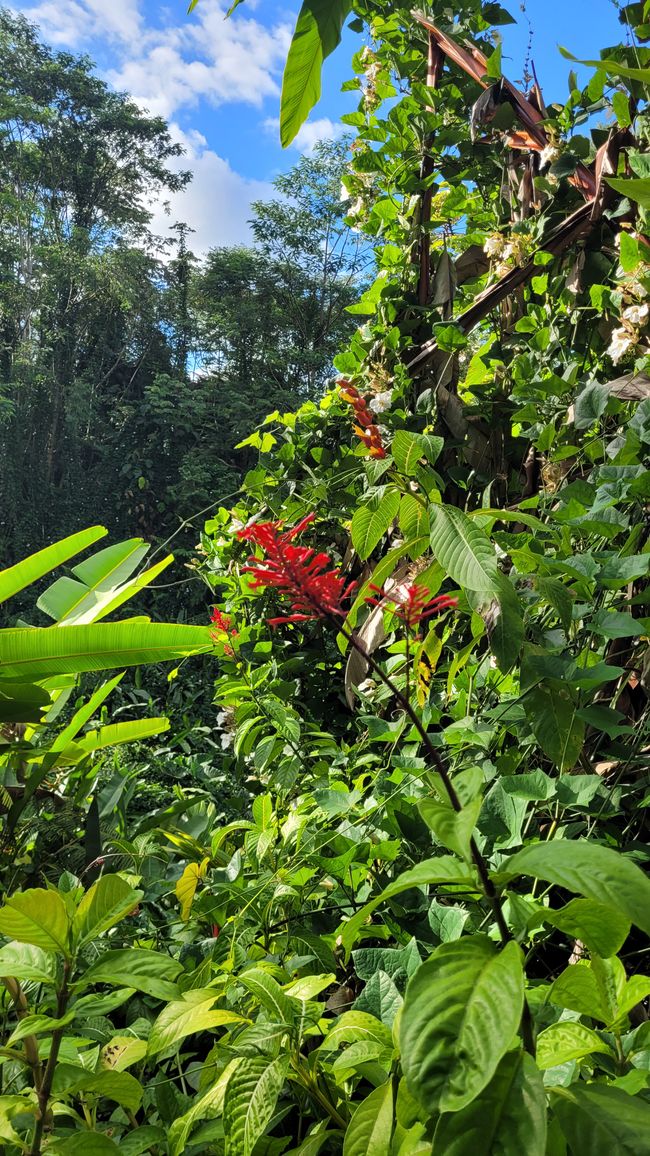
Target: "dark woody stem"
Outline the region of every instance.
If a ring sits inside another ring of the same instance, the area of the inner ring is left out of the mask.
[[[457,814],[462,810],[462,805],[455,790],[447,769],[439,753],[433,745],[422,722],[410,701],[384,672],[364,646],[344,627],[339,623],[333,615],[329,615],[332,622],[336,624],[337,629],[349,643],[364,659],[373,671],[392,693],[418,732],[427,753],[441,779],[451,806]],[[501,939],[504,944],[512,938],[503,914],[500,898],[489,875],[487,864],[472,836],[470,840],[470,854],[479,877],[482,891],[492,910]]]

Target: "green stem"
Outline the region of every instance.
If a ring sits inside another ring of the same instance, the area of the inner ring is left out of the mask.
[[[41,1085],[37,1095],[38,1101],[38,1112],[29,1156],[40,1156],[45,1124],[47,1119],[49,1102],[60,1047],[65,1031],[65,1027],[60,1027],[53,1031],[50,1050]],[[59,1021],[64,1017],[69,999],[68,980],[71,965],[69,960],[65,960],[63,968],[63,980],[57,994],[57,1002],[56,1017]]]

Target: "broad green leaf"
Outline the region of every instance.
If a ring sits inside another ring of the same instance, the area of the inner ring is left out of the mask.
[[[180,999],[179,989],[173,981],[182,969],[178,961],[165,954],[143,948],[107,950],[92,964],[74,984],[75,988],[81,990],[98,983],[130,987],[166,1001]]]
[[[388,1026],[392,1026],[397,1014],[403,1003],[402,997],[393,979],[384,971],[378,970],[371,977],[365,985],[361,994],[355,1001],[355,1008],[362,1011],[366,1011],[375,1016]],[[349,1049],[343,1054],[348,1055]]]
[[[191,862],[187,864],[175,887],[175,894],[181,906],[180,916],[182,921],[186,922],[189,918],[191,908],[197,888],[199,880],[205,877],[209,860],[206,856],[200,863]]]
[[[580,60],[563,47],[558,46],[560,52],[565,58],[583,65],[593,67],[610,75],[618,75],[630,79],[638,80],[644,83],[650,83],[650,68],[642,68],[625,65],[612,58],[607,58],[596,60]]]
[[[16,893],[8,899],[0,910],[0,933],[21,943],[31,944],[46,951],[67,955],[69,948],[70,922],[66,906],[62,897],[57,892],[39,888]]]
[[[391,442],[391,452],[397,469],[403,474],[409,477],[417,475],[420,459],[425,458],[431,465],[435,463],[443,447],[443,438],[402,430],[397,430]]]
[[[108,1098],[135,1113],[140,1108],[143,1092],[142,1086],[130,1073],[113,1071],[107,1069],[96,1072],[87,1071],[76,1065],[59,1063],[55,1070],[53,1085],[53,1094],[58,1098],[69,1095],[82,1094],[84,1098],[88,1095]]]
[[[258,1140],[264,1135],[266,1127],[274,1113],[278,1096],[285,1082],[289,1061],[289,1056],[281,1056],[269,1063],[268,1058],[244,1058],[232,1074],[226,1088],[223,1111],[225,1138],[225,1156],[250,1156]]]
[[[24,1145],[19,1135],[12,1126],[11,1121],[15,1116],[21,1116],[25,1114],[36,1115],[38,1111],[38,1106],[35,1096],[32,1100],[26,1096],[14,1095],[0,1095],[0,1143],[6,1143],[17,1144],[22,1152],[24,1149]]]
[[[29,980],[53,986],[57,981],[57,966],[50,953],[39,947],[25,943],[11,942],[0,948],[0,976],[12,976],[22,981]]]
[[[595,953],[604,958],[616,955],[620,950],[630,931],[630,920],[617,909],[603,904],[592,899],[574,899],[561,909],[557,910],[545,909],[543,913],[544,921],[585,944],[589,951]]]
[[[403,873],[381,893],[367,903],[339,928],[340,943],[348,953],[356,941],[358,934],[372,912],[383,902],[411,888],[435,884],[464,884],[471,890],[475,885],[474,875],[470,867],[461,860],[451,856],[440,857],[424,861]]]
[[[120,876],[113,874],[105,874],[85,893],[73,918],[72,929],[76,947],[82,947],[125,918],[138,904],[144,893],[133,889]]]
[[[120,1137],[119,1151],[121,1156],[141,1156],[142,1153],[155,1151],[163,1147],[166,1142],[165,1130],[159,1126],[145,1125],[129,1132]]]
[[[86,755],[125,743],[139,741],[167,731],[170,725],[169,719],[165,717],[155,717],[105,725],[87,732],[75,745]]]
[[[17,1026],[5,1042],[8,1047],[30,1035],[47,1035],[60,1028],[68,1025],[74,1018],[74,1010],[59,1018],[55,1018],[44,1014],[25,1015],[20,1021]]]
[[[362,560],[366,560],[379,543],[398,514],[400,501],[399,493],[395,490],[389,490],[383,496],[375,509],[372,505],[360,506],[354,513],[351,526],[352,544]]]
[[[345,1134],[343,1149],[343,1156],[389,1156],[391,1149],[391,1138],[393,1126],[393,1090],[390,1080],[372,1091],[355,1109]]]
[[[321,97],[321,70],[323,62],[339,44],[343,24],[352,7],[352,0],[304,0],[302,5],[289,49],[283,77],[280,116],[280,137],[282,146],[286,148],[293,140],[312,109]]]
[[[468,590],[467,594],[470,605],[483,619],[491,648],[500,670],[507,673],[517,661],[524,641],[523,609],[511,582],[504,576],[498,574],[493,596],[487,599],[481,594]]]
[[[522,699],[526,716],[534,735],[542,750],[560,771],[568,771],[574,767],[581,753],[584,740],[585,725],[578,713],[578,706],[571,693],[566,687],[556,684],[539,684],[526,692]]]
[[[123,671],[97,688],[88,700],[74,714],[71,720],[59,733],[49,749],[53,751],[63,751],[70,743],[123,678]]]
[[[606,1024],[610,1019],[607,1008],[603,1006],[599,984],[593,971],[587,963],[581,961],[566,968],[553,983],[548,995],[550,1002],[561,1008],[567,1008]]]
[[[650,180],[643,178],[617,178],[605,176],[605,181],[615,190],[633,202],[637,203],[646,210],[650,209]]]
[[[108,533],[105,527],[95,526],[70,536],[63,540],[47,547],[10,568],[0,572],[0,602],[3,602],[42,577],[46,574]]]
[[[128,621],[120,623],[103,623],[86,626],[11,629],[0,631],[0,679],[41,680],[58,674],[100,670],[173,660],[212,649],[208,627]]]
[[[197,1098],[191,1108],[181,1116],[173,1120],[169,1132],[169,1146],[170,1156],[179,1156],[183,1153],[194,1126],[197,1122],[211,1119],[222,1115],[226,1088],[229,1081],[236,1069],[242,1061],[242,1057],[236,1057],[229,1062],[221,1073],[213,1086],[206,1092]]]
[[[614,1054],[608,1044],[598,1036],[596,1032],[580,1023],[569,1021],[560,1021],[541,1032],[537,1039],[536,1060],[538,1067],[543,1070],[563,1064],[574,1059],[580,1059],[593,1053]]]
[[[102,1049],[100,1061],[102,1067],[117,1071],[123,1071],[134,1064],[142,1061],[147,1053],[147,1041],[131,1036],[113,1036],[109,1042]]]
[[[152,1056],[178,1044],[187,1036],[215,1027],[228,1024],[245,1022],[243,1017],[232,1011],[221,1009],[213,1010],[213,1005],[222,993],[213,989],[192,989],[185,993],[181,1000],[171,1002],[162,1011],[152,1026],[148,1042],[148,1054]]]
[[[478,935],[441,945],[408,983],[400,1026],[400,1042],[403,1068],[410,1089],[429,1115],[436,1110],[456,1112],[470,1104],[492,1079],[499,1063],[511,1045],[520,1023],[524,997],[524,980],[520,947],[511,941],[500,952],[486,936]]]
[[[551,1089],[552,1107],[573,1153],[588,1156],[650,1156],[650,1103],[645,1099],[602,1084],[575,1084],[567,1088],[555,1087]]]
[[[547,1123],[546,1097],[541,1075],[531,1057],[524,1053],[514,1051],[506,1054],[500,1062],[490,1082],[474,1101],[459,1111],[442,1115],[434,1132],[433,1153],[437,1156],[522,1156],[545,1156]]]
[[[454,852],[469,862],[470,858],[470,842],[483,802],[482,797],[478,796],[462,808],[460,812],[454,811],[451,806],[432,799],[421,800],[418,804],[418,810],[440,843],[446,848]]]
[[[238,979],[257,1000],[272,1016],[276,1021],[290,1025],[294,1022],[297,1005],[285,993],[275,979],[260,969],[252,969],[242,973]]]
[[[320,1048],[321,1054],[340,1048],[342,1044],[353,1044],[359,1042],[377,1043],[385,1048],[392,1048],[392,1037],[390,1029],[374,1016],[366,1012],[353,1010],[349,1012],[343,1012],[330,1027]]]
[[[103,601],[112,598],[117,588],[128,578],[144,558],[150,548],[140,537],[108,546],[71,570],[77,580],[66,576],[59,579],[41,595],[37,603],[39,608],[60,624],[72,625],[92,622],[97,618]]]
[[[531,844],[515,854],[505,865],[504,877],[512,878],[520,874],[536,877],[615,909],[650,936],[650,879],[634,862],[611,849],[582,840],[555,840],[550,842]]]
[[[117,1145],[106,1133],[83,1131],[83,1156],[122,1156],[128,1150]],[[56,1140],[53,1145],[48,1145],[48,1152],[55,1156],[79,1156],[79,1132],[62,1140]]]
[[[0,683],[0,724],[9,723],[29,723],[36,724],[42,722],[44,714],[51,705],[51,698],[47,690],[40,686],[28,683],[6,683]]]
[[[431,528],[431,547],[436,558],[447,574],[461,587],[469,590],[497,594],[499,574],[495,552],[488,538],[482,530],[460,510],[451,506],[436,505],[430,507]]]

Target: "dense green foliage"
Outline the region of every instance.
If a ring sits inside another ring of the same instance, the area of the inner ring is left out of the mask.
[[[0,634],[0,691],[15,712],[30,703],[25,731],[3,731],[10,788],[31,782],[20,762],[44,767],[43,787],[96,818],[103,851],[78,866],[36,844],[30,827],[0,915],[0,966],[7,987],[0,1134],[9,1153],[114,1152],[230,1156],[643,1156],[650,1153],[648,718],[650,398],[648,323],[648,3],[624,9],[625,36],[594,65],[584,90],[571,72],[566,103],[502,103],[501,56],[488,32],[510,18],[498,5],[464,0],[454,16],[432,4],[433,31],[389,0],[357,0],[354,19],[369,41],[353,62],[360,105],[347,121],[358,132],[346,174],[348,222],[375,252],[377,277],[348,312],[362,323],[334,360],[342,381],[319,397],[331,344],[317,370],[289,302],[293,283],[263,272],[297,260],[285,238],[294,235],[304,284],[313,284],[322,249],[309,247],[309,201],[265,207],[252,293],[245,290],[247,262],[241,252],[212,253],[194,287],[203,298],[201,341],[238,374],[275,383],[277,407],[248,439],[246,474],[206,523],[195,563],[216,607],[210,641],[216,671],[215,728],[184,733],[188,746],[147,751],[140,769],[178,777],[172,802],[145,793],[116,755],[102,770],[97,728],[83,712],[72,743],[49,739],[38,698],[62,650],[66,674],[126,665],[119,641],[155,624],[110,621],[114,650],[75,647],[71,623],[18,632],[23,659]],[[314,68],[337,42],[337,24],[350,8],[306,1],[285,73],[282,124],[290,137],[318,94]],[[72,554],[66,545],[20,572],[23,587]],[[116,611],[115,574],[95,563],[98,602]],[[285,412],[285,385],[299,393],[307,377],[304,404]],[[20,664],[33,649],[36,661],[25,697]],[[489,121],[475,104],[483,88],[498,107]],[[339,250],[338,282],[353,257],[348,239]],[[193,317],[180,277],[174,299]],[[176,330],[176,362],[191,346]],[[186,663],[171,683],[182,698]],[[196,461],[211,469],[207,443]],[[6,597],[20,589],[9,570]],[[143,639],[136,661],[153,658]]]

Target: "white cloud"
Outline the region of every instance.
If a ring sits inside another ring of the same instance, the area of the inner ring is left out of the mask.
[[[46,41],[57,46],[62,45],[72,48],[78,48],[97,38],[133,44],[138,42],[142,33],[142,19],[139,0],[84,0],[46,0],[33,6],[19,5],[30,19],[39,25]]]
[[[340,139],[348,130],[345,125],[336,122],[326,117],[309,120],[302,125],[292,143],[292,147],[303,153],[309,154],[313,152],[315,146],[319,141]],[[265,130],[273,135],[279,141],[279,118],[266,118],[263,126]]]
[[[211,247],[250,243],[251,239],[249,224],[252,201],[269,198],[274,192],[273,187],[265,181],[247,179],[232,169],[228,161],[209,148],[204,137],[198,132],[184,133],[177,126],[171,125],[172,133],[185,147],[186,153],[177,166],[192,168],[193,179],[188,188],[169,197],[169,212],[160,201],[152,206],[153,214],[151,228],[161,236],[169,235],[170,226],[179,221],[187,221],[194,231],[188,239],[188,245],[198,255],[202,255]]]

